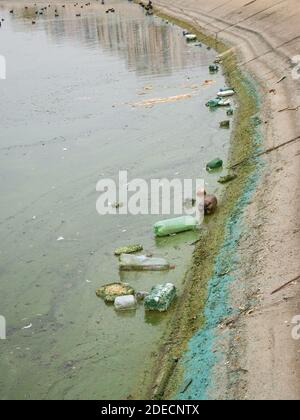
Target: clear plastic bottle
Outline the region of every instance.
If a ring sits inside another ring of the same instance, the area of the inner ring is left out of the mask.
[[[137,256],[129,254],[122,254],[120,258],[120,270],[125,271],[157,271],[170,270],[171,266],[166,259],[162,258],[156,258],[148,257],[143,255],[141,256]]]
[[[120,296],[115,299],[114,304],[116,310],[132,310],[136,309],[136,303],[137,305],[136,299],[134,295],[126,295],[124,296]]]

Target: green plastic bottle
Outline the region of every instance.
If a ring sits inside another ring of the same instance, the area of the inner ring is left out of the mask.
[[[169,219],[158,222],[154,226],[154,232],[157,237],[162,237],[186,231],[193,230],[197,227],[197,221],[195,217],[191,216],[182,216],[177,218]]]
[[[162,284],[154,286],[146,297],[144,303],[146,311],[147,310],[164,312],[162,311],[167,311],[167,310],[176,296],[176,287],[170,283]]]
[[[212,171],[223,167],[223,161],[219,158],[217,158],[213,160],[209,162],[208,162],[206,167],[207,171]]]
[[[206,106],[210,108],[214,108],[218,107],[221,99],[220,98],[217,98],[209,100],[206,104]]]

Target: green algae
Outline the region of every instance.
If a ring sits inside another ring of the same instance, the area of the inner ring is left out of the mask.
[[[227,285],[231,280],[230,273],[235,263],[235,248],[239,235],[238,227],[241,221],[242,213],[256,187],[259,175],[257,170],[258,160],[252,160],[239,167],[236,172],[238,179],[233,183],[226,185],[222,202],[214,217],[206,221],[194,253],[192,266],[186,275],[184,292],[179,299],[175,314],[169,325],[169,330],[164,343],[161,347],[153,377],[148,392],[148,398],[163,399],[172,398],[175,394],[177,398],[205,398],[211,375],[211,370],[220,356],[212,351],[214,339],[213,329],[222,317],[231,312],[228,303],[228,292]],[[203,33],[194,26],[168,16],[170,21],[196,34],[198,40],[215,49],[219,54],[223,54],[222,64],[227,82],[235,89],[238,103],[234,131],[232,136],[229,163],[243,160],[257,152],[260,146],[261,139],[257,132],[259,121],[258,115],[260,103],[256,86],[252,79],[238,68],[237,59],[226,44]],[[189,387],[188,393],[177,391],[182,383],[191,380],[192,371],[200,379]],[[156,14],[163,18],[167,17],[155,9]],[[194,359],[198,350],[201,359]],[[178,362],[183,359],[183,363]]]

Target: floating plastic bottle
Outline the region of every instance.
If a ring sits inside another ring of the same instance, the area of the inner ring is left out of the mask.
[[[233,89],[229,88],[225,89],[222,89],[218,92],[217,96],[222,98],[227,97],[229,97],[235,95],[235,91]]]
[[[219,66],[217,65],[210,65],[209,67],[209,71],[212,73],[214,73],[219,71]]]
[[[115,299],[114,304],[116,310],[135,310],[136,308],[137,303],[136,299],[134,295],[127,295],[123,296],[120,296]]]
[[[223,161],[221,159],[217,158],[213,160],[209,162],[208,162],[206,167],[207,171],[212,171],[217,169],[223,167]]]
[[[172,302],[176,296],[176,290],[175,286],[171,283],[163,284],[154,286],[151,290],[148,296],[146,296],[144,303],[146,310],[157,311],[164,312],[162,311],[167,311]]]
[[[158,222],[154,226],[154,232],[156,236],[161,237],[167,236],[173,234],[196,229],[198,223],[196,219],[192,216],[182,216],[177,218],[169,219]]]
[[[120,258],[120,265],[119,267],[121,271],[159,271],[168,270],[172,268],[166,259],[162,258],[158,258],[148,257],[143,255],[141,256],[137,256],[126,254],[122,254]]]
[[[186,34],[185,37],[187,41],[197,41],[197,36],[194,34]]]

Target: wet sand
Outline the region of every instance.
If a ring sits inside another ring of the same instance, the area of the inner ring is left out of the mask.
[[[238,312],[242,309],[237,306],[242,294],[248,303],[248,310],[225,327],[222,341],[218,344],[218,351],[222,352],[221,362],[215,363],[213,376],[207,386],[207,394],[210,398],[263,399],[300,399],[300,366],[299,341],[292,339],[292,318],[300,313],[299,301],[300,291],[299,281],[271,296],[272,291],[300,274],[299,252],[300,234],[299,216],[300,202],[299,175],[300,169],[300,123],[299,119],[300,105],[300,86],[299,73],[291,59],[299,54],[300,47],[299,38],[300,4],[297,0],[263,1],[231,0],[193,1],[175,0],[171,2],[157,0],[156,5],[159,11],[174,18],[183,20],[211,37],[215,37],[233,47],[238,58],[239,66],[255,78],[261,99],[261,119],[263,123],[263,149],[276,148],[263,157],[265,166],[256,191],[246,208],[241,227],[244,233],[239,241],[237,253],[238,267],[235,273],[236,280],[231,287],[231,305]],[[292,140],[287,146],[279,146]]]

